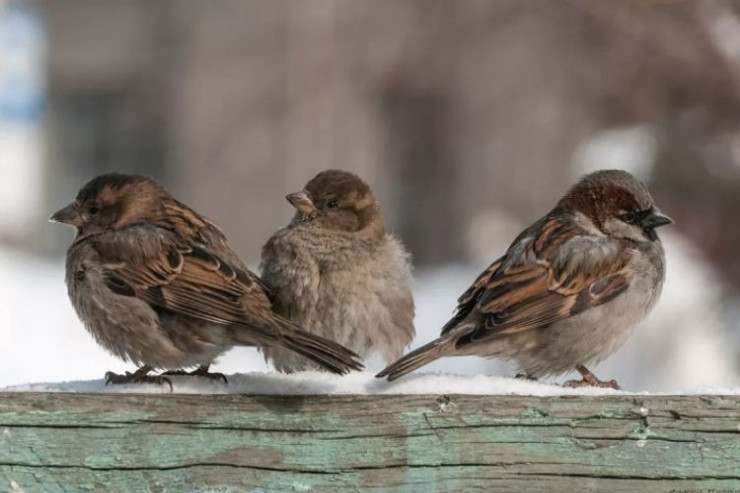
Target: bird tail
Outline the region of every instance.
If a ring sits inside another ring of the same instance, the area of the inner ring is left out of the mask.
[[[282,346],[314,362],[332,373],[343,375],[353,370],[358,371],[364,369],[361,359],[356,353],[335,342],[307,331],[287,320],[283,319],[281,322],[280,333],[278,337],[277,345]]]
[[[440,338],[413,351],[390,365],[375,376],[381,378],[386,378],[390,381],[396,380],[404,375],[429,363],[447,354],[452,340],[448,338]]]

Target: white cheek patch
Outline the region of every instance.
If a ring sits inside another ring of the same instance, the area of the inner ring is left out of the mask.
[[[601,230],[594,224],[592,220],[587,217],[587,216],[580,212],[576,212],[574,215],[574,219],[576,223],[588,232],[589,234],[597,236],[605,236]]]
[[[642,242],[649,241],[641,227],[628,224],[618,219],[612,218],[604,222],[603,229],[612,236],[626,238],[638,242]]]

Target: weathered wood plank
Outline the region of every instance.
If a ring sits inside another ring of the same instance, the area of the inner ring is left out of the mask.
[[[431,396],[297,396],[50,394],[0,393],[0,488],[18,492],[119,491],[177,492],[181,491],[268,492],[302,491],[333,492],[542,491],[668,492],[674,489],[700,491],[717,490],[740,491],[740,397],[577,397],[449,396],[449,401]]]

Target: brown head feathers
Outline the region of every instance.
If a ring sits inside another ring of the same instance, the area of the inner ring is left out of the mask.
[[[602,170],[587,175],[571,188],[558,204],[558,208],[584,214],[598,226],[602,225],[610,218],[617,217],[625,214],[651,210],[654,206],[653,199],[645,186],[628,172],[620,170]]]
[[[299,211],[296,215],[294,222],[304,222],[309,219],[316,227],[349,232],[363,232],[382,237],[384,230],[382,214],[370,187],[359,177],[349,172],[340,170],[328,170],[318,174],[308,182],[304,189],[304,193],[313,206],[314,213],[309,217]]]
[[[75,201],[53,215],[51,220],[72,225],[77,228],[79,235],[93,234],[106,229],[124,227],[128,225],[146,221],[177,232],[187,237],[196,237],[198,231],[206,229],[220,232],[216,226],[174,198],[165,188],[152,178],[144,176],[110,173],[96,177],[83,186],[77,196]]]
[[[139,185],[155,190],[160,193],[167,193],[165,189],[152,178],[140,175],[129,175],[117,173],[107,173],[94,178],[87,183],[79,192],[76,198],[78,202],[82,203],[109,195],[116,195],[124,189]]]

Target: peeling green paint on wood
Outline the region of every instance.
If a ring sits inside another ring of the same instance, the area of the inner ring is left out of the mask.
[[[0,491],[26,492],[127,491],[170,492],[349,492],[544,491],[668,492],[674,489],[701,492],[713,489],[740,492],[740,397],[536,397],[485,396],[298,396],[43,394],[0,393]]]

